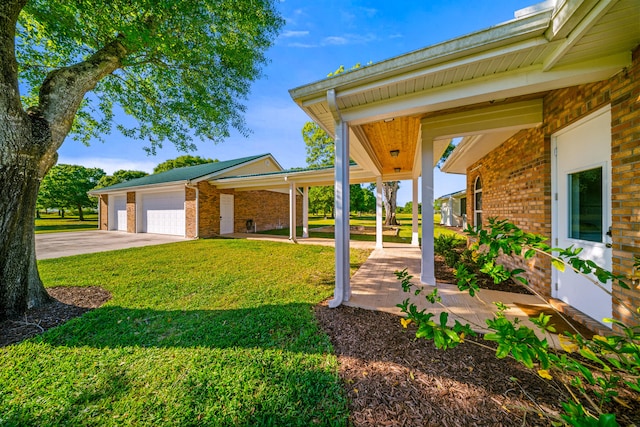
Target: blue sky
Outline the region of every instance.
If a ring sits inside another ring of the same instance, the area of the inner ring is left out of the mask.
[[[197,155],[223,160],[271,152],[284,168],[305,166],[305,147],[300,133],[304,123],[310,119],[299,109],[289,96],[289,89],[322,79],[343,64],[347,69],[357,63],[377,62],[459,36],[483,29],[513,19],[515,11],[537,3],[533,0],[490,1],[486,0],[416,1],[282,0],[279,6],[286,24],[276,42],[267,54],[271,61],[264,69],[264,77],[253,84],[247,104],[246,122],[252,133],[248,138],[235,134],[220,144],[202,143],[198,145]],[[102,168],[109,174],[118,169],[135,169],[150,172],[156,164],[182,154],[168,144],[154,156],[148,156],[143,149],[144,142],[128,139],[114,130],[105,143],[95,142],[88,147],[68,138],[59,151],[59,162]],[[438,196],[463,189],[466,183],[463,176],[442,174],[436,170],[434,195]],[[402,182],[397,201],[400,206],[411,200],[411,182]]]

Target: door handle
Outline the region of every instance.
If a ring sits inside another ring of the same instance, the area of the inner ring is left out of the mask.
[[[612,248],[613,246],[613,244],[611,243],[607,243],[605,244],[606,248]]]

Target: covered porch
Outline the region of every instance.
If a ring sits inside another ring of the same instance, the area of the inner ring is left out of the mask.
[[[544,2],[515,12],[515,19],[478,32],[290,90],[293,100],[335,140],[336,286],[331,308],[349,302],[354,292],[349,275],[349,184],[352,180],[349,164],[351,159],[376,178],[377,182],[407,180],[413,181],[414,217],[417,213],[419,189],[423,218],[433,218],[434,184],[433,169],[452,138],[463,138],[461,148],[471,153],[467,158],[479,159],[520,131],[538,127],[543,121],[543,97],[553,90],[606,79],[631,63],[631,49],[621,41],[622,28],[633,26],[633,16],[624,13],[633,6],[629,1],[609,2],[574,2],[557,0]],[[422,284],[435,286],[433,238],[433,221],[422,221],[422,249],[415,254],[415,274]],[[460,171],[465,171],[468,164],[460,164]]]

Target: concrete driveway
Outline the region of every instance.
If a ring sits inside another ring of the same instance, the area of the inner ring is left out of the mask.
[[[93,231],[49,233],[35,235],[35,241],[37,259],[45,259],[62,257],[74,255],[107,251],[135,247],[147,246],[189,240],[184,237],[141,233],[136,234],[123,232],[92,230]]]

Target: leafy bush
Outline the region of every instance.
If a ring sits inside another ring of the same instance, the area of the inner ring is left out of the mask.
[[[460,253],[459,248],[466,243],[464,240],[455,235],[447,234],[443,234],[434,238],[434,252],[443,257],[446,264],[450,267],[456,266],[460,260]]]
[[[485,320],[490,331],[483,339],[497,343],[496,358],[511,357],[530,369],[536,370],[540,377],[558,382],[567,390],[566,401],[562,403],[564,414],[544,413],[548,421],[552,425],[597,426],[618,425],[615,413],[606,412],[628,405],[621,396],[625,395],[638,402],[640,395],[640,326],[629,326],[613,319],[604,319],[616,325],[621,334],[604,337],[595,334],[590,340],[578,334],[565,333],[559,337],[562,351],[550,347],[546,339],[540,339],[532,329],[520,324],[518,319],[511,321],[503,314],[509,307],[496,301],[495,318]],[[467,228],[466,232],[475,242],[462,259],[477,259],[482,271],[492,276],[496,282],[511,279],[527,284],[523,269],[510,270],[497,263],[497,258],[502,255],[529,259],[536,255],[549,256],[555,269],[563,271],[568,267],[583,275],[609,293],[620,304],[632,312],[636,322],[640,321],[640,308],[632,309],[601,285],[610,281],[621,288],[629,289],[624,277],[611,273],[591,261],[579,258],[580,248],[549,248],[544,236],[526,233],[509,222],[489,219],[487,228],[477,230]],[[399,307],[406,316],[401,323],[415,322],[418,327],[416,337],[431,339],[438,348],[445,349],[455,347],[468,335],[474,335],[468,322],[464,325],[456,320],[453,326],[448,325],[448,313],[441,313],[438,323],[431,319],[434,314],[418,308],[407,298]],[[461,262],[456,270],[458,288],[474,296],[478,289],[476,275]],[[530,319],[539,330],[555,332],[555,328],[549,324],[550,316],[545,314]],[[412,292],[411,278],[405,270],[396,273],[405,292]],[[443,305],[436,288],[424,297],[431,303]],[[424,289],[416,288],[414,295],[420,295]],[[440,249],[448,242],[439,242]]]

